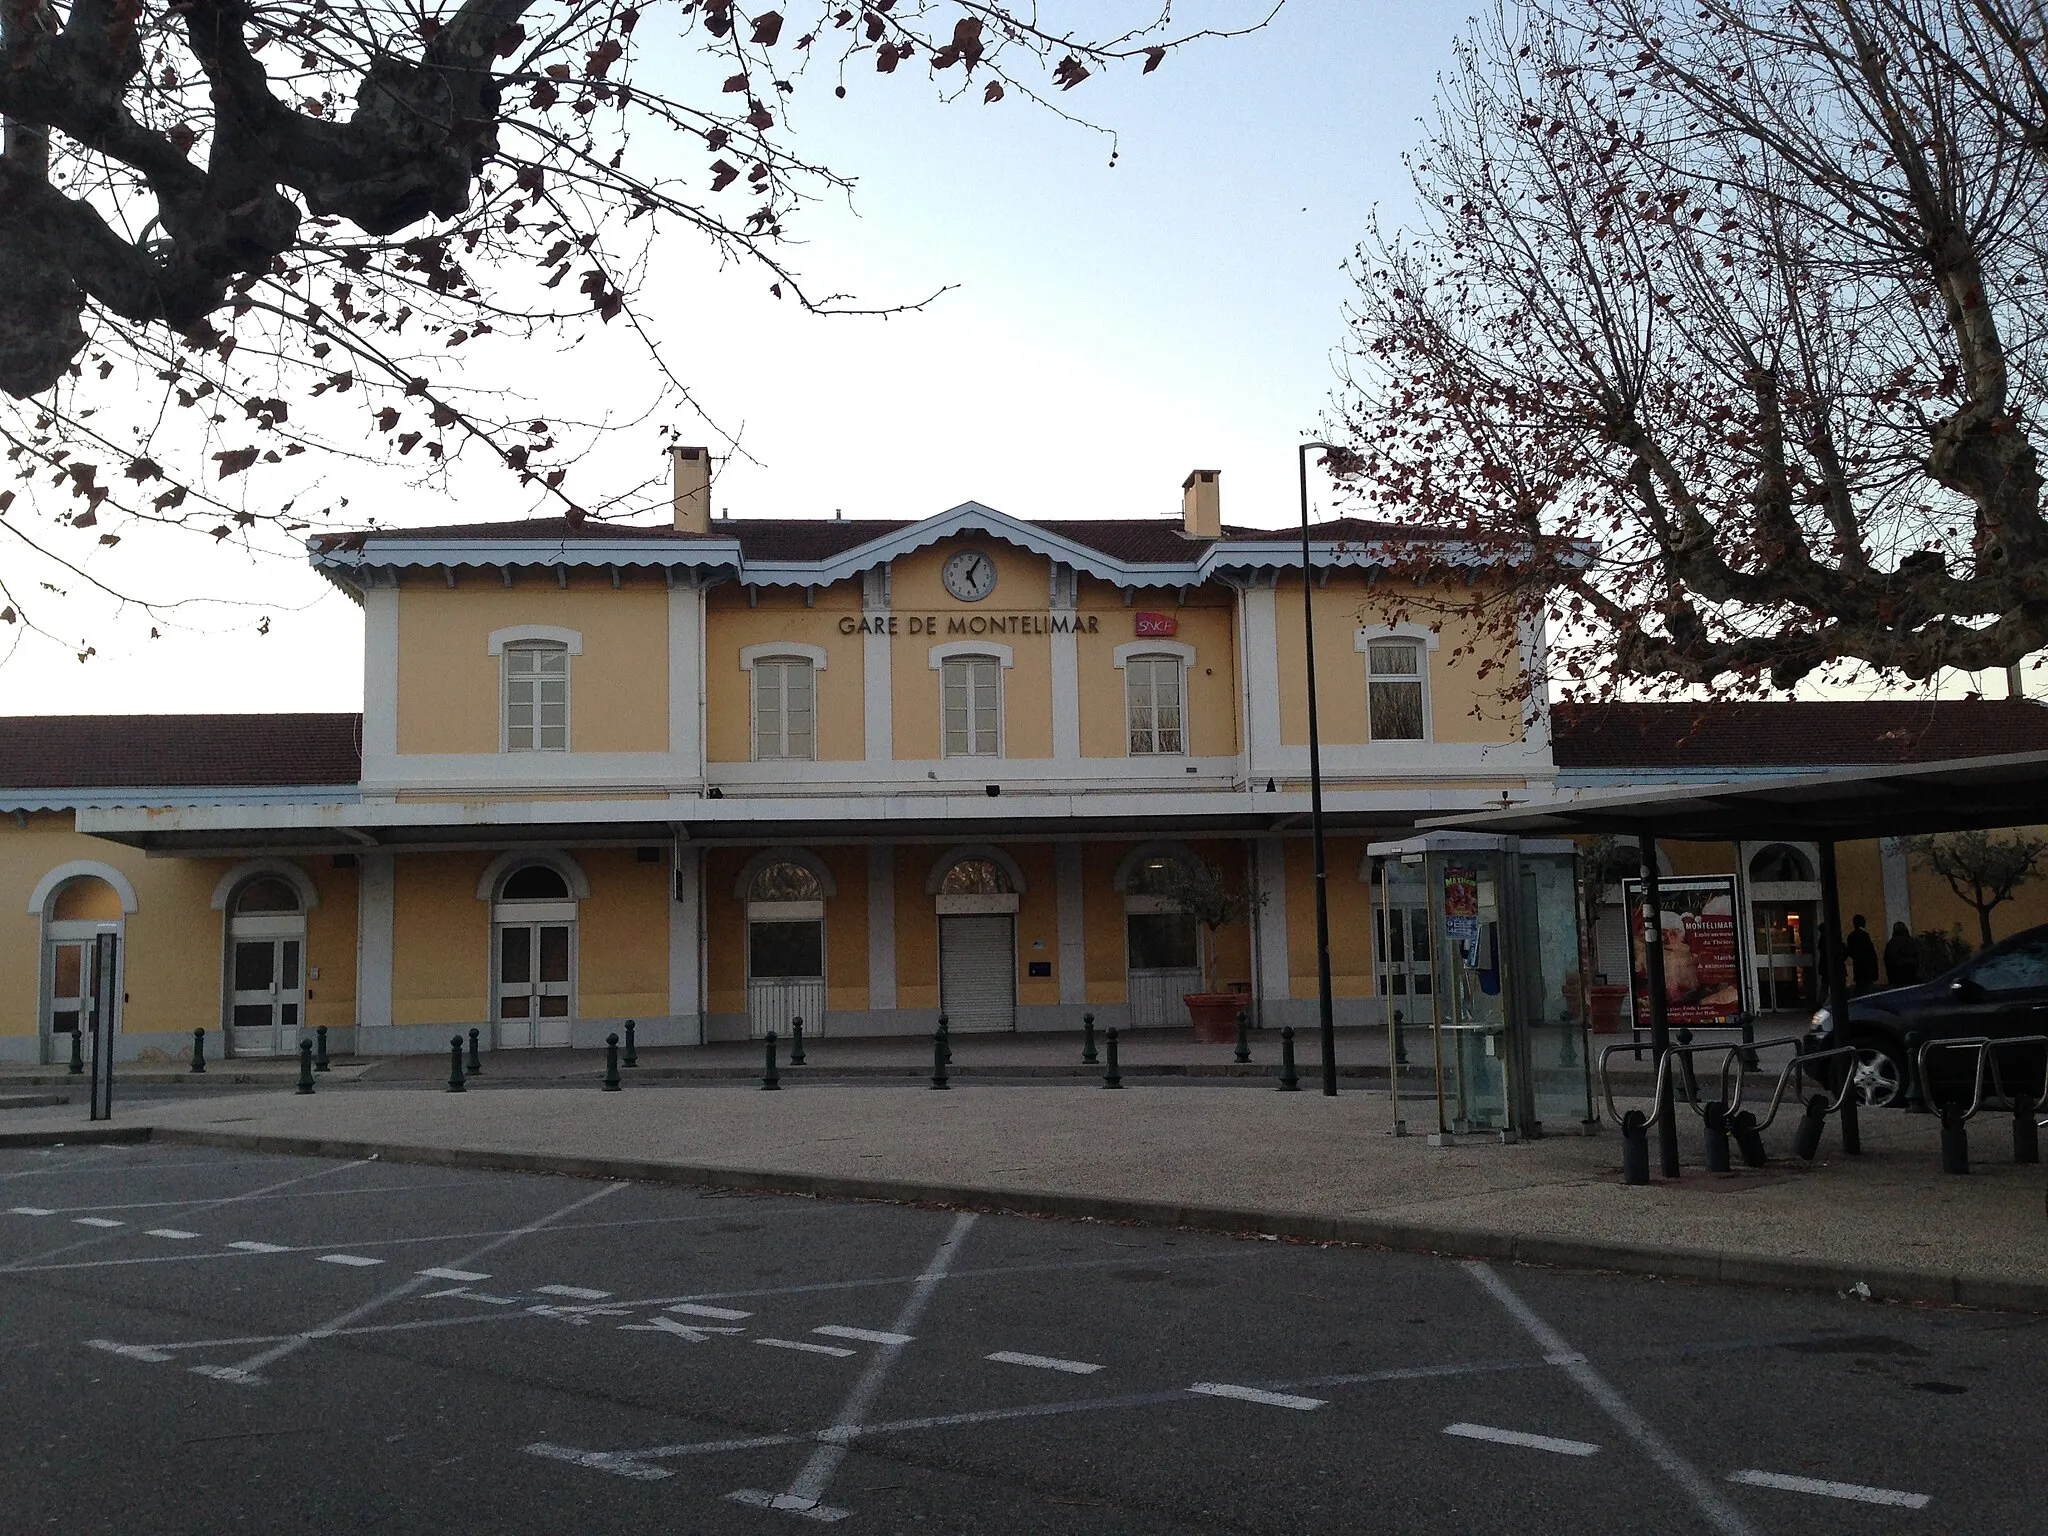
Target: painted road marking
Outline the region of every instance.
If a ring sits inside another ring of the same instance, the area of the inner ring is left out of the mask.
[[[839,1325],[824,1325],[811,1330],[814,1334],[882,1345],[901,1346],[913,1341],[913,1336],[901,1333],[857,1328]]]
[[[28,1206],[17,1206],[10,1209],[9,1213],[37,1217],[53,1215],[55,1211],[51,1209]]]
[[[1930,1503],[1930,1496],[1925,1494],[1761,1471],[1751,1469],[1729,1473],[1729,1481],[1745,1485],[1901,1508],[1920,1509]]]
[[[819,1522],[835,1522],[848,1517],[850,1510],[823,1504],[816,1500],[789,1493],[778,1494],[756,1489],[740,1489],[727,1494],[729,1500],[756,1507],[790,1513]]]
[[[586,1451],[541,1442],[527,1445],[523,1448],[527,1453],[607,1472],[637,1480],[660,1480],[674,1475],[666,1469],[648,1466],[624,1454]]]
[[[161,1350],[141,1345],[127,1345],[104,1339],[94,1338],[85,1341],[87,1345],[120,1356],[153,1363],[167,1363],[174,1357]]]
[[[821,1354],[837,1357],[849,1357],[855,1354],[853,1350],[837,1347],[769,1337],[761,1337],[754,1340],[757,1344],[783,1349]]]
[[[992,1362],[1010,1364],[1082,1375],[1091,1374],[1101,1370],[1102,1365],[1033,1354],[1004,1351],[999,1351],[983,1357]]]
[[[192,1373],[239,1385],[258,1386],[263,1384],[262,1378],[251,1372],[231,1366],[215,1365],[199,1365],[190,1368]]]
[[[592,1301],[603,1300],[613,1295],[610,1291],[563,1285],[547,1285],[535,1287],[535,1293],[562,1297],[575,1300]]]
[[[620,1324],[623,1331],[659,1331],[678,1337],[692,1344],[702,1343],[714,1335],[741,1335],[746,1330],[733,1326],[691,1326],[666,1317],[656,1316],[648,1324]]]
[[[322,1262],[350,1267],[364,1268],[384,1264],[384,1260],[378,1258],[352,1254],[337,1253],[319,1256],[318,1262]]]
[[[691,1303],[682,1303],[669,1306],[665,1310],[676,1313],[724,1321],[741,1321],[753,1315],[748,1311]]]
[[[292,1251],[288,1246],[245,1240],[232,1242],[225,1245],[229,1248],[245,1252],[260,1254],[284,1253]]]
[[[462,1282],[473,1282],[485,1280],[490,1278],[489,1274],[443,1267],[431,1267],[416,1271],[420,1276]]]
[[[1269,1391],[1231,1384],[1197,1382],[1186,1390],[1199,1394],[1303,1411],[1308,1411],[1324,1406],[1326,1400]]]
[[[1446,1426],[1443,1434],[1544,1451],[1557,1454],[1582,1457],[1594,1455],[1601,1449],[1597,1444],[1460,1422]]]
[[[98,1217],[82,1217],[74,1219],[74,1224],[103,1229],[110,1229],[122,1227],[126,1224],[120,1220]]]
[[[507,1306],[516,1304],[519,1298],[515,1297],[502,1297],[474,1291],[460,1286],[423,1294],[422,1299],[435,1299],[449,1297],[457,1297],[474,1300],[496,1306]]]
[[[146,1230],[145,1235],[163,1239],[176,1240],[192,1240],[198,1238],[200,1234],[184,1230],[163,1228]]]

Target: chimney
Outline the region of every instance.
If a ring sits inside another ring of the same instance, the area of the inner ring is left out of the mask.
[[[707,534],[711,532],[710,481],[710,458],[707,448],[674,446],[669,449],[673,473],[673,519],[675,529],[686,533]]]
[[[1191,538],[1213,540],[1221,538],[1219,470],[1195,470],[1189,474],[1183,485],[1184,534]]]

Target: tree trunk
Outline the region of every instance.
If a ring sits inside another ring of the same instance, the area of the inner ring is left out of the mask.
[[[1995,942],[1989,917],[1994,905],[1981,905],[1977,907],[1980,924],[1982,947],[1987,949]]]

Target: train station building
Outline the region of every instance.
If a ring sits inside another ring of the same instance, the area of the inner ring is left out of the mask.
[[[363,713],[52,717],[0,720],[0,1062],[67,1058],[99,956],[116,955],[119,1056],[177,1055],[200,1028],[231,1055],[289,1054],[305,1029],[325,1024],[335,1052],[431,1052],[474,1026],[491,1049],[594,1044],[632,1017],[642,1044],[687,1045],[785,1029],[793,1016],[826,1037],[968,1030],[1184,1025],[1188,992],[1233,992],[1262,1026],[1308,1023],[1317,1009],[1301,534],[1225,523],[1216,473],[1190,474],[1179,518],[1030,520],[969,503],[913,521],[714,519],[705,454],[681,449],[670,525],[534,520],[320,536],[309,558],[364,610]],[[1377,896],[1365,847],[1429,818],[1629,783],[1700,782],[1802,766],[2048,748],[2048,707],[2015,702],[1548,706],[1516,686],[1540,661],[1543,635],[1479,616],[1502,558],[1446,531],[1333,520],[1309,533],[1338,1023],[1369,1026],[1429,995],[1429,965],[1395,884]],[[1891,845],[1844,847],[1844,899],[1872,920],[1948,927],[1957,904]],[[1790,844],[1687,852],[1736,872],[1755,921],[1796,937],[1812,852]],[[1210,932],[1171,899],[1176,870],[1201,869],[1251,896],[1243,915]],[[1782,1005],[1798,953],[1761,942],[1753,1006]]]

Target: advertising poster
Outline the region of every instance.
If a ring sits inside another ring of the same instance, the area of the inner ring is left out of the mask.
[[[1445,868],[1444,891],[1445,932],[1447,940],[1464,943],[1469,953],[1475,949],[1479,936],[1479,904],[1478,871],[1476,866],[1450,865]]]
[[[1741,957],[1736,920],[1736,883],[1734,875],[1668,877],[1659,880],[1662,949],[1668,1023],[1673,1029],[1724,1026],[1736,1024],[1742,1011]],[[1632,1014],[1638,1028],[1648,1029],[1651,1021],[1646,945],[1651,930],[1640,879],[1623,880],[1623,899],[1629,914]]]

